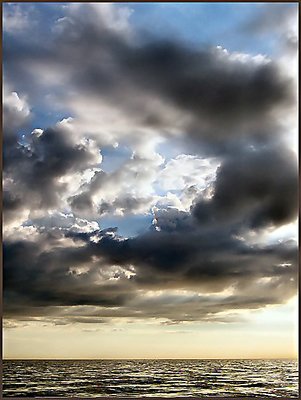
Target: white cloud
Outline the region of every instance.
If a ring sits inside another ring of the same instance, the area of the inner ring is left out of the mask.
[[[16,134],[15,129],[20,129],[28,119],[30,115],[30,107],[27,99],[25,96],[21,96],[15,91],[11,91],[9,85],[4,85],[3,92],[3,104],[4,110],[3,114],[4,130],[4,134]]]
[[[213,50],[221,60],[229,62],[237,62],[257,65],[264,64],[271,62],[271,59],[267,56],[263,54],[256,54],[255,56],[247,53],[237,52],[231,52],[225,48],[221,47],[223,46],[217,45]]]
[[[25,98],[20,98],[17,92],[5,93],[5,90],[4,93],[4,104],[13,109],[17,112],[22,114],[25,118],[26,117],[28,116],[30,112],[29,107],[27,103]]]
[[[62,119],[50,129],[35,128],[28,140],[34,156],[15,149],[11,156],[18,163],[11,180],[6,179],[6,188],[19,194],[21,205],[6,228],[10,239],[35,239],[38,231],[45,234],[49,260],[49,277],[56,256],[62,259],[72,255],[70,263],[84,296],[92,287],[94,299],[99,296],[98,287],[92,286],[101,281],[100,275],[114,284],[121,281],[132,284],[126,265],[134,259],[142,272],[137,278],[150,276],[158,279],[157,285],[167,286],[204,285],[206,291],[217,284],[215,290],[222,296],[225,285],[236,278],[236,273],[246,273],[241,256],[239,239],[224,233],[219,225],[215,235],[202,232],[203,220],[199,226],[190,209],[193,200],[206,198],[205,206],[209,205],[219,160],[201,156],[207,154],[202,145],[216,147],[216,154],[222,154],[221,163],[238,157],[233,151],[236,139],[243,159],[246,144],[251,138],[247,135],[240,137],[241,129],[260,120],[259,125],[266,120],[258,108],[257,101],[262,99],[261,80],[252,84],[254,76],[259,76],[267,87],[267,99],[261,104],[269,110],[274,106],[274,100],[283,100],[282,83],[267,79],[264,68],[270,61],[265,56],[231,52],[220,47],[213,49],[214,54],[192,51],[175,42],[170,56],[188,68],[187,74],[173,62],[169,65],[161,64],[162,55],[156,47],[136,49],[126,44],[133,33],[129,23],[130,11],[127,7],[111,4],[84,4],[74,3],[65,6],[66,16],[58,20],[54,28],[55,42],[44,50],[43,56],[33,52],[30,60],[20,66],[20,80],[29,70],[34,88],[31,94],[32,98],[46,98],[48,106],[53,110],[62,107],[71,117]],[[116,247],[116,256],[124,266],[116,266],[110,251],[114,252],[117,234],[112,232],[110,246],[106,248],[100,235],[92,232],[108,227],[98,225],[102,214],[123,215],[136,214],[147,214],[152,207],[154,215],[154,225],[161,234],[149,230],[147,235],[136,236],[137,247],[130,255],[127,248]],[[30,109],[26,98],[11,90],[6,93],[4,104],[10,112],[10,122],[19,120],[17,128],[30,116]],[[125,145],[133,154],[111,173],[102,172],[101,147],[111,145],[118,153]],[[158,300],[162,308],[158,311],[167,318],[177,316],[164,310],[165,305],[177,303],[183,305],[183,314],[189,313],[189,304],[201,299],[199,295],[167,292]],[[158,148],[164,138],[167,149],[175,138],[181,138],[183,147],[174,158],[165,163],[165,153],[160,154]],[[237,221],[244,225],[244,214],[228,193],[235,189],[235,176],[229,175],[229,190],[225,190],[224,199],[234,204],[233,213],[237,214]],[[103,271],[98,268],[102,255],[89,258],[89,254],[83,254],[83,261],[73,249],[81,247],[107,253],[108,264],[104,263]],[[252,198],[254,189],[248,190],[241,181],[241,194]],[[184,140],[190,141],[191,154],[184,154]],[[87,243],[77,243],[78,233],[90,238]],[[147,309],[146,317],[157,317],[155,310]],[[11,209],[18,206],[16,199],[8,198]],[[125,52],[119,59],[118,46],[114,47],[115,40]],[[134,74],[126,63],[132,56]],[[199,318],[198,309],[194,309],[190,318]],[[212,64],[212,68],[202,69],[204,61]],[[251,270],[261,267],[255,258]],[[55,266],[70,272],[67,264]],[[66,293],[65,282],[61,283],[62,296]],[[143,309],[143,300],[133,305]],[[218,277],[223,271],[226,275],[218,283]],[[274,182],[272,172],[266,182]],[[67,232],[76,239],[62,237]],[[107,40],[110,44],[101,46],[101,40]],[[181,280],[181,267],[187,279]],[[47,234],[54,236],[53,242],[47,239]],[[244,246],[251,243],[244,236]],[[70,288],[77,295],[77,286]],[[115,35],[102,34],[108,30]],[[62,251],[57,256],[57,245]],[[149,64],[155,67],[147,71]],[[227,71],[220,67],[221,61]],[[249,283],[248,275],[243,281]],[[267,239],[262,236],[261,244]],[[227,254],[223,248],[228,245]],[[265,303],[257,302],[256,307]],[[232,222],[230,214],[229,230]],[[207,260],[203,260],[207,250]],[[217,237],[221,231],[222,239]]]
[[[157,182],[164,190],[183,190],[195,185],[200,189],[204,189],[214,181],[217,167],[218,167],[218,163],[216,159],[202,158],[198,158],[200,157],[185,154],[181,154],[167,162],[164,168],[158,175]]]
[[[7,32],[11,34],[20,34],[25,32],[23,31],[30,27],[33,22],[30,18],[29,13],[29,8],[25,9],[23,5],[19,4],[5,4],[5,6],[3,9],[3,28],[4,32]]]
[[[83,4],[79,3],[71,3],[66,5],[65,10],[66,15],[57,20],[55,26],[54,31],[60,34],[64,34],[71,35],[71,37],[76,38],[80,33],[79,26],[90,26],[101,32],[103,29],[107,29],[118,34],[119,34],[128,39],[132,37],[133,33],[131,26],[129,23],[129,18],[133,11],[130,7],[120,4],[117,6],[111,3],[88,3]]]

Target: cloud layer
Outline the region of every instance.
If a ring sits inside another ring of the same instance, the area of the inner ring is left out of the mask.
[[[285,71],[280,59],[228,51],[218,46],[195,47],[171,38],[164,40],[143,35],[131,25],[129,7],[109,4],[69,4],[62,9],[64,14],[51,27],[49,36],[42,32],[39,23],[23,25],[24,38],[14,26],[23,8],[10,9],[5,21],[4,60],[5,87],[4,96],[4,291],[5,313],[9,319],[49,318],[56,323],[77,322],[105,322],[115,318],[156,318],[175,322],[200,320],[231,321],[235,310],[256,309],[287,301],[296,292],[297,244],[287,236],[278,241],[255,241],[250,239],[296,221],[298,208],[298,176],[296,155],[287,144],[287,134],[295,129],[295,77]],[[131,214],[154,220],[137,235],[121,235],[117,227],[109,221],[117,216],[130,225]],[[40,29],[41,39],[34,37],[35,45],[24,39],[33,29]],[[262,22],[258,19],[246,28],[261,31]],[[48,126],[49,117],[55,121]]]

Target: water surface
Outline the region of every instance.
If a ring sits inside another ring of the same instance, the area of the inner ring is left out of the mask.
[[[298,398],[298,363],[294,360],[18,360],[10,361],[6,359],[3,363],[3,396],[28,397],[38,396],[77,397],[88,397],[114,396],[123,397],[149,397],[153,396],[168,397],[184,396],[191,397],[207,397],[211,396],[232,397],[250,396],[255,397],[273,397]]]

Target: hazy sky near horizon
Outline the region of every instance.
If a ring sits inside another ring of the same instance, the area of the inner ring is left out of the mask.
[[[3,169],[4,327],[4,357],[9,358],[270,358],[295,357],[297,353],[297,219],[298,215],[297,114],[297,3],[8,3],[3,5],[4,106]]]

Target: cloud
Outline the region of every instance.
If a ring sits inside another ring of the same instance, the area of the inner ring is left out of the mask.
[[[197,217],[201,224],[238,224],[243,229],[263,227],[269,225],[279,226],[294,221],[298,214],[298,184],[297,161],[294,152],[282,148],[269,146],[258,149],[250,149],[226,160],[218,169],[213,197],[209,200],[201,200],[193,207],[193,214]]]
[[[89,129],[90,133],[101,142],[113,143],[121,138],[128,140],[135,146],[140,146],[148,129],[154,137],[184,133],[195,141],[201,141],[202,146],[209,146],[211,152],[223,151],[240,140],[253,140],[278,135],[277,112],[287,110],[294,100],[291,96],[291,88],[293,84],[274,61],[268,61],[263,57],[243,55],[235,56],[219,47],[215,48],[192,49],[176,41],[144,41],[137,35],[130,42],[125,34],[112,28],[112,24],[107,25],[104,21],[111,21],[94,10],[94,5],[67,7],[68,18],[73,20],[72,26],[65,20],[67,34],[60,33],[55,41],[38,49],[23,45],[17,55],[4,47],[8,78],[12,75],[19,86],[26,88],[20,80],[21,76],[28,76],[35,83],[31,89],[26,87],[29,93],[45,91],[45,82],[49,81],[49,73],[53,74],[52,92],[57,101],[61,101],[78,116],[74,122],[77,130]],[[58,91],[63,86],[64,92]]]
[[[167,162],[163,169],[160,172],[157,179],[162,188],[166,190],[183,190],[193,186],[197,186],[201,189],[203,189],[209,185],[211,181],[214,181],[215,177],[215,171],[218,164],[215,159],[201,158],[197,158],[199,157],[183,154],[181,154]]]
[[[298,8],[296,4],[284,4],[262,4],[257,8],[257,12],[241,26],[238,34],[249,35],[262,41],[262,42],[267,41],[272,48],[276,56],[284,65],[284,67],[289,74],[296,79],[297,75],[298,39]],[[294,69],[292,73],[289,70]]]
[[[29,13],[25,9],[18,4],[7,4],[3,10],[3,26],[4,32],[7,32],[11,34],[22,34],[26,30],[32,26],[33,22],[30,18]]]
[[[30,110],[25,98],[20,98],[16,92],[10,92],[8,87],[4,87],[4,99],[3,103],[4,107],[4,131],[6,134],[10,134],[14,133],[14,130],[24,125],[28,118],[30,114]]]
[[[114,318],[133,319],[153,318],[174,321],[226,321],[234,310],[249,310],[286,302],[296,292],[297,244],[288,241],[251,243],[248,237],[292,223],[297,217],[298,182],[296,157],[288,148],[284,138],[291,127],[286,123],[295,112],[294,77],[287,73],[280,62],[264,56],[227,51],[219,46],[196,48],[175,40],[145,38],[130,25],[130,10],[125,6],[101,4],[68,4],[45,41],[37,40],[36,47],[14,34],[4,40],[5,75],[7,83],[4,100],[4,212],[5,224],[4,259],[5,315],[10,318],[48,318],[59,323],[110,321]],[[126,219],[129,214],[142,215],[154,215],[153,223],[146,232],[129,237],[119,235],[118,227],[101,226],[103,215],[122,215]],[[108,172],[102,169],[102,150],[111,147],[117,155],[128,149],[119,166]],[[37,115],[47,116],[53,112],[56,124],[30,126]],[[65,119],[56,116],[57,109],[66,111]],[[180,149],[176,154],[170,149],[175,141]]]
[[[286,35],[296,29],[297,21],[297,8],[295,4],[274,4],[272,5],[262,5],[258,9],[258,11],[254,17],[245,24],[243,28],[247,33],[251,34],[260,35],[271,34],[271,32],[277,35],[278,34],[282,40],[285,39]],[[297,35],[295,38],[297,39]]]
[[[81,171],[90,168],[99,164],[101,161],[99,150],[92,140],[84,140],[79,143],[74,142],[70,137],[70,133],[61,127],[57,126],[43,131],[35,130],[32,134],[27,143],[23,144],[17,142],[14,147],[6,145],[7,154],[4,158],[4,166],[5,174],[11,181],[11,188],[14,192],[14,195],[6,194],[12,198],[12,196],[22,197],[22,204],[26,203],[31,208],[37,207],[39,208],[54,209],[61,202],[65,187],[59,180],[70,172]]]
[[[69,198],[69,203],[73,211],[78,215],[85,215],[90,212],[93,215],[99,216],[107,213],[118,214],[126,214],[147,212],[152,204],[155,200],[152,186],[156,179],[159,168],[163,162],[163,158],[158,155],[153,155],[149,158],[146,156],[142,157],[133,153],[131,158],[127,160],[116,170],[111,173],[106,173],[103,171],[96,171],[89,183],[82,185],[78,194]]]
[[[170,217],[167,210],[162,217],[157,216],[157,224],[161,230],[153,229],[146,233],[130,239],[125,239],[118,236],[115,229],[99,230],[87,232],[70,228],[47,230],[42,233],[37,241],[9,241],[4,244],[5,265],[4,270],[5,298],[5,309],[8,316],[30,315],[38,309],[42,316],[54,307],[79,306],[89,305],[102,308],[98,310],[99,317],[118,318],[162,318],[174,320],[203,320],[222,312],[235,309],[255,309],[284,302],[294,294],[296,289],[297,248],[293,243],[287,242],[270,245],[249,245],[228,231],[221,228],[202,230],[189,213],[170,211]],[[189,290],[193,293],[192,298],[186,299],[180,292]],[[74,245],[64,242],[68,238],[74,239]],[[32,261],[24,266],[24,257]]]
[[[96,32],[101,33],[108,31],[117,35],[130,38],[132,33],[132,29],[129,23],[129,18],[133,11],[128,6],[122,5],[117,7],[111,3],[105,3],[101,5],[94,3],[89,4],[88,7],[84,4],[74,4],[67,5],[68,13],[68,17],[57,20],[57,25],[62,25],[62,32],[59,34],[70,35],[71,40],[75,37],[74,32],[74,26],[72,26],[71,34],[69,28],[69,24],[78,24],[84,27],[88,27],[95,30]]]

